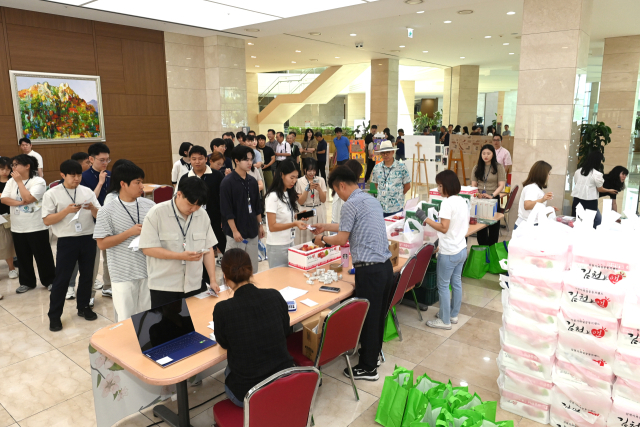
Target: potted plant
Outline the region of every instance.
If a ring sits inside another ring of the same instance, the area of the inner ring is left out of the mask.
[[[414,134],[418,135],[422,135],[424,127],[440,126],[442,119],[442,110],[441,110],[434,113],[434,117],[430,118],[427,114],[423,115],[420,111],[414,118]]]
[[[582,167],[587,156],[593,151],[600,151],[604,155],[605,146],[611,142],[611,138],[610,136],[612,131],[610,127],[606,126],[604,122],[596,122],[595,124],[583,123],[580,127],[580,143],[578,149],[578,160],[577,169]]]

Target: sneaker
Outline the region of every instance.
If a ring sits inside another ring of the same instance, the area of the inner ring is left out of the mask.
[[[103,283],[100,281],[96,279],[94,284],[93,287],[94,290],[99,290],[103,288]]]
[[[450,330],[452,329],[452,328],[451,324],[445,324],[441,319],[437,318],[438,319],[426,321],[426,325],[433,328],[443,329]]]
[[[75,292],[74,288],[70,287],[69,287],[67,292],[66,295],[65,299],[67,300],[71,300],[75,299]]]
[[[89,307],[93,308],[94,306],[94,300],[95,300],[94,298],[90,298]]]
[[[458,317],[450,317],[450,323],[455,324],[459,323],[458,322]],[[436,318],[439,318],[439,313],[440,312],[436,313]]]
[[[50,323],[49,330],[53,332],[57,332],[63,329],[62,324],[60,319],[56,319],[58,320],[50,320]]]
[[[378,376],[377,368],[370,371],[365,370],[359,367],[360,366],[356,366],[352,368],[353,376],[354,380],[360,380],[375,381],[379,379],[379,374]],[[345,377],[350,378],[348,367],[343,370]]]
[[[24,293],[33,289],[29,287],[24,285],[20,285],[16,290],[16,293],[21,294],[19,293]]]
[[[221,258],[216,258],[216,266],[221,267]]]
[[[16,267],[14,270],[10,270],[8,274],[8,276],[10,279],[14,279],[18,278],[19,275],[18,270]]]
[[[97,318],[97,314],[92,311],[91,307],[88,306],[83,309],[79,309],[78,312],[78,316],[83,317],[87,320],[89,321],[96,320]]]
[[[103,297],[107,297],[112,298],[112,289],[103,289],[102,291],[102,295]]]

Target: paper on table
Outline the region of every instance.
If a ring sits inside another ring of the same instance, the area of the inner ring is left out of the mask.
[[[155,184],[147,184],[148,186],[153,188],[157,188],[161,187],[161,185]]]
[[[308,293],[308,291],[296,288],[290,287],[288,286],[280,291],[285,301],[292,301],[301,296],[307,293]]]
[[[132,248],[133,251],[138,251],[140,239],[140,236],[136,236],[138,237],[134,238],[128,247],[128,248]]]
[[[212,330],[214,330],[214,322],[212,321],[210,321],[208,327],[209,328]]]
[[[312,307],[318,305],[318,303],[313,301],[309,299],[305,299],[305,300],[300,301],[301,303],[306,305],[310,307]]]
[[[166,364],[174,360],[167,356],[167,357],[162,358],[157,360],[156,362],[162,365]]]

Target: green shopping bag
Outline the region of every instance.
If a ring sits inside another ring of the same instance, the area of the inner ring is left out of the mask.
[[[495,418],[497,409],[497,402],[493,401],[483,402],[481,398],[475,392],[472,396],[469,392],[462,391],[448,398],[449,409],[452,411],[457,409],[464,410],[472,410],[482,415],[483,418],[490,421],[495,422]]]
[[[507,271],[500,266],[500,260],[506,260],[508,257],[508,242],[507,241],[503,242],[499,242],[491,246],[490,245],[489,261],[490,259],[489,268],[489,272],[493,274],[505,274]]]
[[[452,423],[447,427],[482,427],[484,421],[482,415],[474,411],[470,410],[464,410],[456,409],[451,412],[451,417]]]
[[[475,279],[481,279],[489,271],[490,259],[489,253],[490,253],[488,246],[476,245],[472,246],[462,272],[462,276]]]
[[[410,424],[417,419],[421,408],[425,407],[427,403],[427,394],[429,390],[443,384],[433,380],[427,375],[425,374],[415,379],[415,386],[409,390],[406,407],[402,423],[402,427],[409,427]]]
[[[409,427],[447,427],[451,425],[453,421],[447,406],[446,400],[442,399],[432,399],[421,406],[413,421],[409,422]]]
[[[447,384],[441,384],[436,387],[430,389],[427,393],[427,400],[438,399],[442,399],[447,400],[452,396],[460,392],[468,392],[468,387],[453,387],[450,380]]]
[[[413,371],[400,367],[396,366],[392,375],[385,377],[385,379],[375,419],[376,422],[386,427],[399,427],[401,426],[408,395],[408,391],[413,387]]]
[[[386,318],[385,322],[383,340],[385,343],[399,337],[399,335],[394,321],[391,312],[389,312]],[[395,307],[392,308],[394,315],[396,312]]]

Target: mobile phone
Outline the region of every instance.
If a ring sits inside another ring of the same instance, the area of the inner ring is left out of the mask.
[[[315,177],[314,176],[313,183],[317,183],[318,181],[319,180]]]
[[[209,249],[201,249],[195,252],[198,254],[205,253],[209,252]]]
[[[292,312],[297,311],[297,303],[294,301],[287,301],[288,309],[289,312]]]
[[[322,286],[318,289],[321,291],[329,292],[338,293],[340,292],[340,288],[327,286]]]
[[[300,220],[313,217],[314,215],[313,209],[308,211],[300,213],[297,214],[297,219]]]

